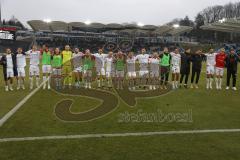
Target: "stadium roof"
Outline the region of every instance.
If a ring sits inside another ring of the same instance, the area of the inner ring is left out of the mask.
[[[130,29],[136,29],[140,27],[135,24],[127,24],[123,26],[125,27],[123,28]]]
[[[94,29],[104,29],[105,27],[105,25],[101,23],[91,23],[90,25],[86,25],[86,27]]]
[[[158,27],[154,25],[143,25],[145,26],[141,27],[141,29],[148,30],[156,30]]]
[[[178,28],[174,28],[171,30],[167,32],[167,34],[174,35],[178,35],[190,32],[191,30],[192,32],[193,27],[185,26],[179,26]]]
[[[40,20],[30,20],[32,21],[28,21],[28,23],[34,31],[51,31],[51,30],[48,24]]]
[[[104,27],[107,29],[122,29],[125,27],[123,25],[115,23],[111,23],[109,24],[108,24]]]
[[[86,24],[82,22],[72,22],[68,24],[70,25],[68,26],[73,27],[85,27]]]
[[[221,22],[217,22],[201,26],[201,29],[206,30],[218,31],[223,32],[227,32],[234,33],[232,32],[239,33],[240,33],[240,19],[229,19]]]
[[[165,35],[166,34],[173,29],[175,29],[173,27],[166,25],[165,25],[158,27],[155,31],[151,32],[154,34],[161,35]]]
[[[60,21],[51,21],[53,22],[49,23],[49,25],[52,31],[55,32],[65,32],[69,30],[68,27],[69,25],[67,23]]]
[[[68,23],[61,21],[53,21],[49,23],[47,23],[41,20],[30,20],[32,21],[28,21],[28,23],[32,28],[35,31],[64,32],[73,31],[77,31],[92,32],[90,31],[97,32],[107,32],[107,31],[119,34],[130,34],[143,35],[152,34],[164,36],[165,35],[178,35],[192,31],[192,27],[184,26],[180,26],[177,28],[175,28],[171,26],[166,25],[160,26],[149,25],[139,26],[136,24],[125,24],[125,25],[114,23],[106,24],[98,23],[94,23],[86,24],[82,22],[74,22]]]

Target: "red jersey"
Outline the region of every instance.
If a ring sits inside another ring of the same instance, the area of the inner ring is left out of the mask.
[[[216,55],[216,67],[220,68],[224,68],[225,66],[225,60],[227,56],[225,53],[221,53],[220,51],[220,53]]]

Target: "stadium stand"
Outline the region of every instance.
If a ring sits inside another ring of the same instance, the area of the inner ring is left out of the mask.
[[[173,35],[178,35],[186,32],[186,33],[190,32],[193,28],[192,27],[184,26],[179,26],[179,28],[175,28],[171,26],[163,25],[164,26],[159,26],[149,25],[139,26],[135,24],[127,24],[123,25],[115,23],[105,24],[107,25],[100,23],[94,23],[88,24],[88,25],[82,22],[74,22],[68,23],[60,21],[52,21],[51,23],[47,23],[40,20],[31,20],[33,21],[28,21],[28,23],[32,28],[35,32],[39,31],[66,32],[80,31],[87,32],[97,32],[97,33],[101,32],[105,32],[111,30],[124,30],[117,33],[121,33],[126,34],[126,33],[130,34],[134,34],[139,31],[143,33],[152,33],[162,35],[170,34]],[[142,30],[146,30],[150,32],[145,32]]]
[[[24,49],[23,50],[27,51],[29,48],[32,42],[31,40],[27,41],[6,41],[0,40],[0,45],[1,43],[0,48],[0,53],[4,53],[6,49],[7,48],[11,48],[13,52],[15,52],[19,46],[20,47]]]
[[[86,24],[82,22],[72,22],[68,23],[63,21],[55,21],[47,22],[40,20],[31,20],[27,22],[32,29],[33,30],[18,30],[16,33],[17,37],[15,41],[5,42],[1,42],[1,46],[0,51],[4,51],[5,48],[9,47],[14,50],[18,47],[23,47],[26,51],[32,43],[39,45],[47,44],[51,47],[61,47],[65,45],[65,44],[69,44],[73,47],[78,47],[82,49],[90,48],[95,52],[99,47],[106,46],[109,42],[116,44],[116,49],[120,46],[127,46],[129,49],[137,51],[142,47],[158,49],[165,45],[176,45],[178,40],[185,41],[190,41],[185,35],[190,32],[192,28],[184,26],[180,26],[179,28],[173,28],[175,27],[165,25],[161,26],[150,25],[124,24],[112,23],[108,24],[104,24],[95,22],[95,23]],[[181,38],[176,38],[172,39],[171,36],[176,36]]]
[[[223,32],[238,33],[240,33],[240,19],[226,19],[228,20],[223,19],[223,20],[218,22],[205,25],[201,26],[201,29],[206,30],[218,31]]]

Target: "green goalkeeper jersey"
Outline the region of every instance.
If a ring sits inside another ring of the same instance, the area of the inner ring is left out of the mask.
[[[119,71],[123,71],[124,69],[124,59],[117,59],[116,62],[116,70]]]
[[[92,58],[93,57],[84,57],[83,64],[84,70],[92,70],[94,65]]]
[[[54,55],[52,61],[52,67],[55,68],[60,68],[62,65],[62,56],[60,55]]]
[[[44,51],[42,55],[42,65],[51,65],[51,53],[49,50],[48,52]]]
[[[160,61],[161,65],[161,66],[166,67],[170,66],[170,59],[171,57],[169,53],[167,54],[164,53],[162,58],[161,59],[161,63]]]

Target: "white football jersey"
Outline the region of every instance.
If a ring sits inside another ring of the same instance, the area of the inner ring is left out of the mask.
[[[107,54],[103,54],[95,53],[96,54],[92,54],[95,56],[96,68],[101,69],[99,68],[104,68],[105,63],[105,59],[107,56]]]
[[[30,57],[30,65],[39,65],[40,63],[40,55],[41,55],[40,51],[33,51],[31,50],[25,53],[28,54]]]
[[[148,65],[149,55],[147,54],[139,54],[141,55],[137,55],[136,58],[139,62],[140,66],[140,71],[147,71],[148,69]]]
[[[153,72],[159,72],[160,60],[157,58],[150,58],[149,60],[150,66],[150,70]]]
[[[171,57],[171,62],[172,66],[180,66],[181,62],[181,55],[179,54],[177,54],[173,52],[170,53]]]
[[[127,65],[127,68],[128,72],[135,72],[135,71],[136,57],[129,58],[129,56],[126,61]]]
[[[208,66],[215,66],[216,62],[216,57],[217,53],[214,53],[210,54],[212,53],[208,53],[204,55],[207,57],[207,63],[206,61],[207,65]]]
[[[7,64],[7,68],[13,68],[13,65],[12,56],[13,55],[10,54],[6,55]]]
[[[111,72],[115,70],[115,67],[113,61],[113,57],[107,57],[105,58],[106,68],[106,72]]]
[[[26,56],[22,54],[17,54],[16,58],[17,64],[17,68],[24,68],[26,65]]]
[[[77,68],[82,66],[82,61],[83,53],[79,52],[80,53],[73,53],[72,60],[74,68]]]

